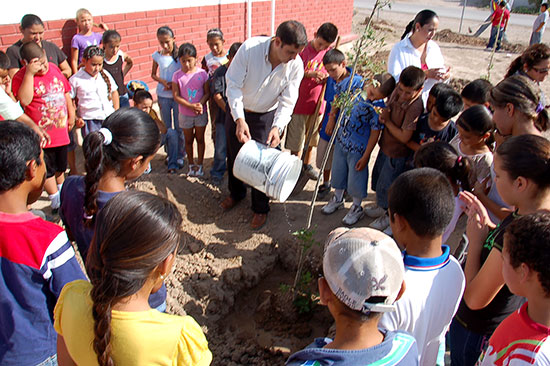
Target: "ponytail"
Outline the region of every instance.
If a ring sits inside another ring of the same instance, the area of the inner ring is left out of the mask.
[[[112,87],[109,79],[106,73],[102,70],[101,69],[100,73],[107,86],[108,92],[108,100],[111,101],[112,99]]]
[[[93,226],[95,216],[98,211],[97,198],[99,181],[107,169],[112,169],[119,173],[121,168],[121,161],[141,156],[145,159],[156,152],[160,143],[160,134],[155,122],[148,114],[136,108],[125,108],[114,111],[103,123],[103,128],[107,129],[112,135],[112,139],[106,139],[101,131],[94,131],[87,135],[83,142],[83,149],[85,160],[86,173],[85,180],[85,197],[84,201],[85,215],[84,220],[87,225]]]
[[[522,56],[519,56],[512,61],[504,78],[507,78],[515,74],[522,69],[523,65],[522,60]]]
[[[401,40],[402,40],[413,30],[414,20],[413,20],[409,22],[406,27],[403,34],[402,33]]]
[[[167,273],[155,273],[159,267],[170,255],[175,253],[181,239],[179,229],[182,219],[177,207],[166,199],[145,192],[135,191],[127,191],[119,194],[110,200],[98,215],[96,230],[86,262],[86,266],[92,286],[90,295],[92,302],[92,313],[94,321],[94,331],[93,348],[100,366],[114,366],[111,341],[112,337],[111,318],[112,307],[121,300],[137,293],[150,278],[158,284]]]
[[[453,146],[446,142],[439,141],[422,145],[416,152],[414,156],[414,160],[416,168],[427,167],[436,169],[445,174],[454,187],[458,185],[463,191],[471,191],[470,177],[473,172],[473,165],[470,159],[459,155]]]

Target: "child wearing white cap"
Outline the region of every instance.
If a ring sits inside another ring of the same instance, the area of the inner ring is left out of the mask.
[[[336,334],[334,338],[318,338],[306,348],[290,356],[285,365],[299,366],[350,366],[374,364],[393,365],[418,365],[418,353],[415,339],[410,335],[401,331],[388,331],[378,329],[378,323],[383,312],[394,311],[394,302],[401,296],[405,289],[403,278],[404,274],[403,260],[397,245],[390,237],[379,231],[368,228],[337,228],[330,233],[326,243],[323,259],[324,278],[319,278],[320,303],[327,306],[336,323]]]

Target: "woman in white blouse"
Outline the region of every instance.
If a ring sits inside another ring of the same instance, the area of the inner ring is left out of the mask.
[[[423,100],[425,106],[429,91],[434,84],[441,81],[447,81],[450,77],[450,67],[445,67],[443,56],[439,47],[432,39],[439,25],[439,19],[436,13],[430,10],[421,10],[407,26],[400,42],[394,45],[391,51],[388,62],[388,71],[395,79],[397,83],[402,70],[407,67],[412,65],[420,68],[426,73],[426,80],[423,91]]]

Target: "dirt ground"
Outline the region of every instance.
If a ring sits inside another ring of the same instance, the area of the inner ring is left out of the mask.
[[[252,214],[249,196],[230,212],[223,213],[218,205],[227,194],[226,179],[221,188],[212,185],[207,176],[203,179],[186,177],[186,167],[177,175],[168,175],[164,164],[165,154],[160,150],[152,163],[153,172],[130,184],[133,188],[152,192],[168,198],[177,204],[183,215],[184,246],[177,258],[173,272],[167,279],[168,295],[168,312],[181,315],[190,314],[203,326],[214,355],[213,365],[282,365],[289,354],[304,347],[315,337],[325,336],[331,325],[330,316],[324,307],[318,306],[308,315],[298,315],[290,303],[292,295],[285,288],[293,282],[300,250],[300,245],[291,233],[305,226],[314,184],[311,180],[303,192],[284,203],[272,202],[267,224],[255,233],[248,228]],[[455,34],[444,29],[458,29],[457,20],[441,19],[440,31],[437,38],[447,64],[452,67],[453,85],[462,85],[485,74],[490,52],[484,52],[485,41]],[[386,48],[377,57],[386,58],[390,48],[399,38],[406,24],[412,16],[384,10],[375,26],[385,36]],[[527,30],[509,28],[510,40],[521,45],[510,46],[505,52],[495,54],[495,65],[491,72],[491,80],[494,84],[503,76],[508,65],[525,46],[520,40]],[[341,210],[330,216],[321,215],[320,209],[325,202],[317,202],[313,216],[314,238],[321,244],[329,231],[339,226],[347,210]],[[306,260],[305,266],[311,274],[310,289],[315,289],[317,276],[320,271],[321,245],[315,245]],[[207,172],[212,164],[213,142],[208,139],[205,166]],[[366,13],[354,14],[355,30],[359,32]],[[49,213],[47,200],[44,196],[35,206],[42,207]],[[366,226],[370,219],[364,218],[357,225]],[[542,87],[549,96],[550,90],[546,84]],[[365,203],[374,199],[371,191]],[[376,151],[371,158],[371,169],[375,159]]]

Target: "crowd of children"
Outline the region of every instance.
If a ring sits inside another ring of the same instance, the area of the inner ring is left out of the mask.
[[[522,72],[509,75],[495,86],[482,79],[472,81],[459,92],[445,82],[435,83],[427,92],[424,88],[429,71],[412,65],[402,69],[397,80],[388,72],[365,78],[352,74],[343,52],[331,47],[339,31],[332,23],[323,23],[300,54],[305,72],[284,145],[294,154],[303,154],[307,173],[312,179],[323,174],[318,196],[327,201],[320,211],[327,216],[344,207],[346,193],[354,201],[341,221],[348,226],[359,225],[364,215],[371,217],[370,228],[337,228],[329,234],[323,253],[323,277],[319,279],[320,303],[327,306],[336,324],[335,338],[321,338],[289,357],[286,365],[444,365],[445,349],[450,350],[451,366],[498,365],[549,365],[550,355],[550,274],[547,263],[550,250],[550,141],[543,137],[550,120],[539,84]],[[152,55],[152,77],[155,81],[160,115],[153,109],[154,100],[146,85],[132,86],[124,81],[134,62],[120,47],[122,35],[103,24],[95,25],[89,11],[80,8],[75,16],[79,31],[72,40],[69,61],[56,46],[42,39],[44,25],[38,16],[26,14],[21,21],[22,39],[0,55],[0,77],[5,78],[0,93],[0,147],[0,363],[4,365],[112,364],[152,364],[209,365],[213,357],[200,326],[190,317],[167,315],[165,278],[170,272],[179,247],[182,218],[173,202],[147,193],[126,190],[125,183],[146,173],[159,148],[165,145],[168,173],[175,173],[188,162],[188,176],[203,177],[207,123],[211,121],[215,151],[210,176],[217,186],[224,180],[227,153],[226,118],[231,111],[226,94],[226,75],[241,44],[233,43],[226,52],[223,31],[213,27],[205,37],[211,52],[200,59],[193,43],[176,44],[174,31],[165,25],[156,31],[160,49]],[[58,210],[65,230],[28,212],[45,188],[54,210]],[[453,249],[446,243],[462,215],[468,216],[463,245]],[[76,174],[74,127],[82,131],[85,175]],[[364,207],[370,176],[376,204]],[[329,159],[322,173],[315,168],[310,153],[317,146],[316,168]],[[368,166],[377,145],[379,149],[371,173]],[[349,109],[338,99],[355,96]],[[303,144],[307,131],[314,132],[306,150]],[[80,268],[71,241],[85,262]],[[65,180],[67,164],[73,174]],[[104,34],[91,31],[97,25]]]

